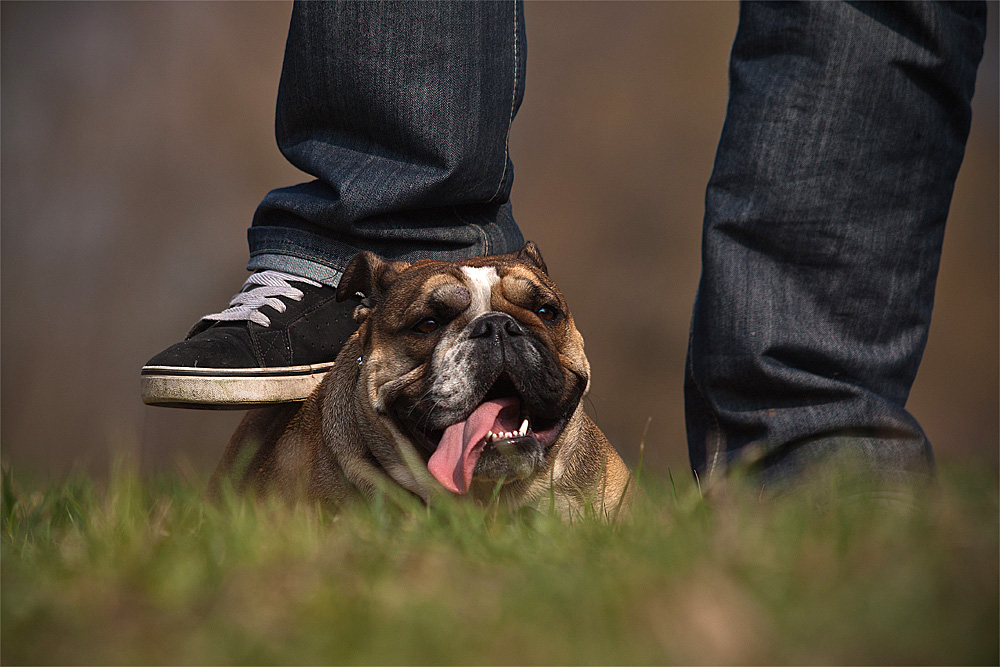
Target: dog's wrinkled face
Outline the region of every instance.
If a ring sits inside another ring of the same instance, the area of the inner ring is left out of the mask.
[[[342,293],[357,288],[369,296],[357,312],[364,355],[362,375],[374,411],[393,420],[423,456],[431,473],[446,489],[464,494],[473,479],[512,481],[527,478],[544,469],[564,427],[577,408],[589,384],[589,367],[583,352],[583,343],[562,296],[546,274],[544,264],[533,245],[528,243],[519,253],[452,263],[423,261],[412,265],[382,262],[372,256],[351,263],[341,287]]]

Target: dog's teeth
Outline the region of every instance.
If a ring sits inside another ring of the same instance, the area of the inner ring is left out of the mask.
[[[522,436],[526,435],[528,427],[528,420],[529,419],[525,418],[518,432],[520,436]]]

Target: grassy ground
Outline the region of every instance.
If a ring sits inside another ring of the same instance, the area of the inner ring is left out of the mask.
[[[2,554],[0,558],[0,660],[4,664],[222,664],[313,663],[422,664],[877,663],[998,664],[998,487],[995,473],[942,471],[939,487],[921,502],[886,504],[841,487],[771,500],[740,492],[728,502],[707,502],[692,482],[644,479],[648,499],[624,525],[609,526],[584,518],[568,526],[543,513],[502,514],[455,503],[429,510],[376,504],[336,516],[310,508],[263,507],[235,499],[218,507],[204,503],[199,485],[172,478],[144,479],[122,466],[104,484],[80,475],[55,485],[32,487],[5,470],[2,493]]]

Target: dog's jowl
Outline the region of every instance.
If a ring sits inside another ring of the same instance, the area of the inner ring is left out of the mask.
[[[214,489],[226,478],[240,488],[340,504],[354,497],[372,497],[392,486],[401,487],[429,502],[441,493],[465,494],[480,503],[496,499],[510,508],[531,505],[544,509],[552,502],[563,515],[590,513],[613,517],[630,505],[631,479],[626,466],[581,406],[591,375],[581,339],[561,292],[551,280],[537,248],[529,242],[517,253],[452,263],[438,261],[390,262],[364,252],[350,262],[338,288],[338,300],[365,295],[354,314],[360,328],[342,349],[331,372],[306,402],[251,410],[236,431],[213,478]]]

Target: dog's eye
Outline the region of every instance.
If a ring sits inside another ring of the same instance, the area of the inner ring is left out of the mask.
[[[432,317],[429,317],[422,320],[413,326],[412,330],[421,334],[430,334],[439,328],[440,324],[438,320]]]
[[[555,321],[560,316],[560,312],[555,306],[546,305],[539,308],[535,311],[539,318],[547,322]]]

